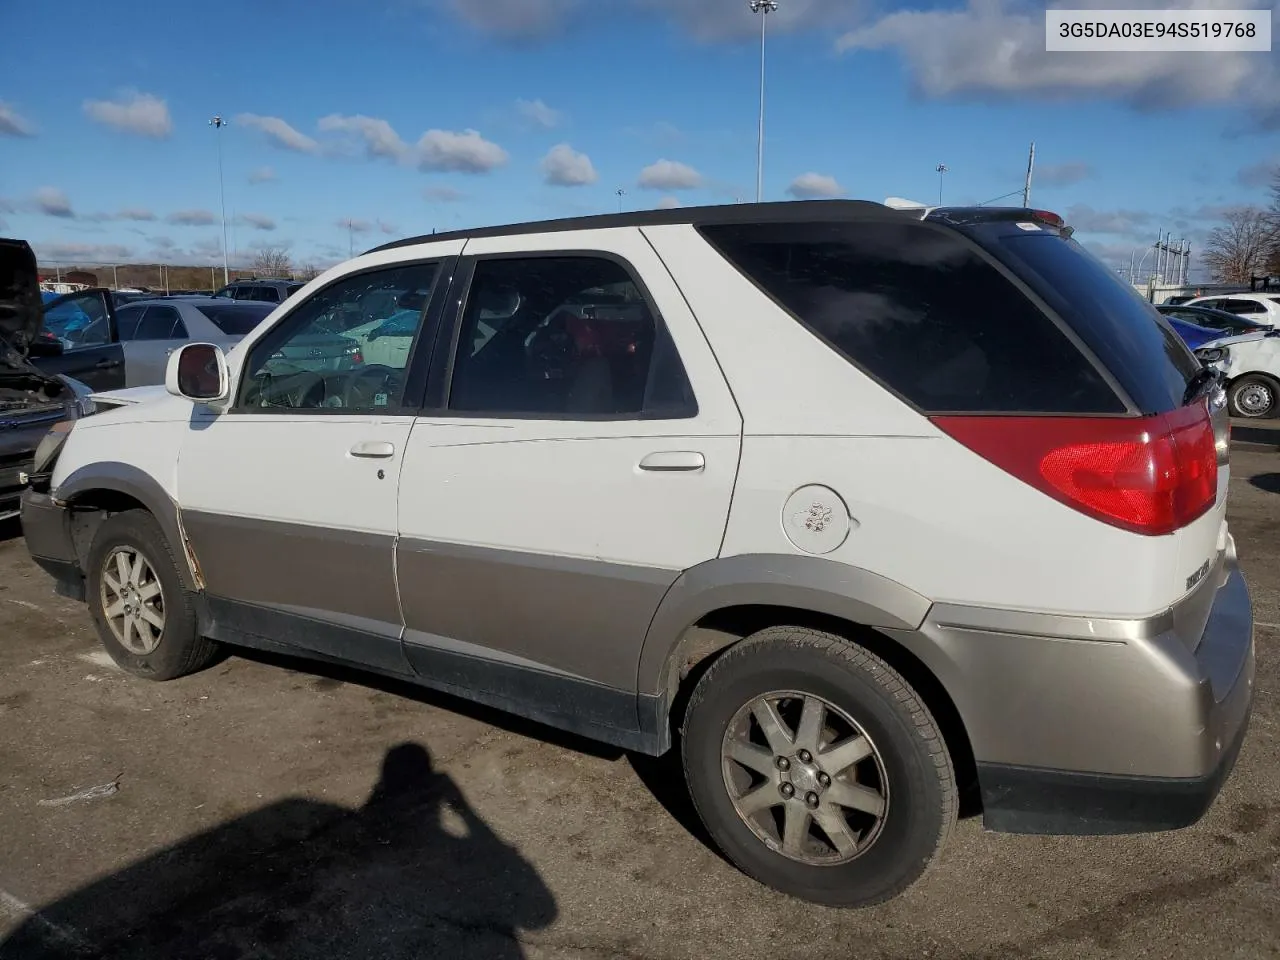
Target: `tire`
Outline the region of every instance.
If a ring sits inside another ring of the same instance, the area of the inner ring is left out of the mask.
[[[98,634],[109,655],[121,668],[138,677],[158,681],[173,679],[209,666],[218,656],[217,644],[199,635],[192,594],[184,588],[174,552],[153,515],[143,510],[133,510],[111,515],[103,521],[93,540],[87,560],[87,602]],[[108,606],[119,608],[124,603],[135,609],[145,606],[152,619],[137,615],[133,630],[125,626],[122,617],[108,617]],[[127,590],[138,556],[145,565],[133,591]],[[127,576],[122,576],[120,557],[124,556]],[[118,591],[115,585],[124,583],[125,593]],[[153,621],[157,614],[161,622],[159,628]]]
[[[693,801],[708,832],[728,859],[752,878],[787,895],[830,906],[862,908],[894,898],[918,880],[936,861],[957,818],[958,794],[952,762],[937,724],[911,686],[879,657],[835,635],[794,627],[772,627],[748,637],[716,660],[697,683],[687,708],[683,738],[684,771]],[[755,708],[765,696],[787,728],[784,753],[769,748]],[[800,720],[813,700],[822,707],[822,732],[808,737]],[[784,853],[788,817],[795,817],[801,843]],[[745,798],[754,791],[766,810],[747,814],[738,812],[754,802]],[[724,758],[730,744],[735,755],[746,749],[750,765]],[[847,768],[843,760],[867,751],[871,753]],[[837,828],[834,834],[814,829],[820,820]],[[853,798],[863,811],[834,802]],[[803,751],[803,743],[818,743],[818,751]],[[831,838],[843,832],[843,849]],[[784,754],[789,767],[778,770]]]
[[[1228,398],[1231,415],[1254,419],[1263,419],[1275,416],[1280,408],[1280,384],[1269,377],[1258,374],[1248,374],[1238,378],[1231,383],[1228,392]]]

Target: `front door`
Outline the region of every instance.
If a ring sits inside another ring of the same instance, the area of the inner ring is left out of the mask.
[[[110,292],[102,287],[65,295],[49,302],[43,309],[43,332],[54,335],[61,344],[61,352],[52,356],[33,348],[31,362],[44,373],[65,375],[81,381],[98,392],[126,386],[124,353],[116,332],[114,312]]]
[[[443,260],[363,270],[339,279],[301,302],[249,346],[240,365],[232,407],[219,415],[197,406],[180,453],[177,485],[183,509],[182,520],[201,571],[215,621],[242,634],[385,670],[408,672],[399,646],[402,623],[393,570],[397,480],[417,404],[412,378],[416,358],[412,350],[394,357],[377,350],[378,363],[367,359],[368,331],[391,319],[410,330],[416,342],[430,344],[440,298],[432,299]]]
[[[717,556],[725,530],[740,449],[741,417],[704,337],[668,272],[637,230],[591,235],[588,252],[573,252],[575,236],[562,234],[470,240],[459,272],[468,291],[454,338],[450,381],[438,407],[415,422],[401,475],[397,569],[406,625],[405,653],[419,672],[445,684],[476,688],[518,708],[521,697],[541,698],[539,708],[575,713],[581,722],[634,727],[637,666],[647,627],[663,595],[683,570]],[[601,695],[592,705],[583,690]]]

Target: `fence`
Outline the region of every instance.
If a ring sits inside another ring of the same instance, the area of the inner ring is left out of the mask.
[[[38,262],[38,271],[42,285],[78,285],[82,287],[107,287],[113,289],[141,289],[149,292],[212,291],[224,286],[224,274],[222,265],[213,266],[152,263],[50,260],[41,258]],[[311,268],[295,269],[270,274],[273,278],[309,279],[317,273]],[[225,276],[230,281],[255,277],[255,271],[249,267],[229,271]]]

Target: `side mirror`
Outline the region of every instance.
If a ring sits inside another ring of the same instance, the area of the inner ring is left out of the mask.
[[[171,353],[168,360],[165,377],[165,385],[168,393],[196,402],[214,402],[228,398],[230,390],[228,368],[224,354],[218,346],[206,343],[188,343]]]

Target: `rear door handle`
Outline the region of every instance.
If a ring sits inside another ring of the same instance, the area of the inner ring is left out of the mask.
[[[640,470],[655,472],[692,472],[699,471],[705,468],[705,459],[702,453],[687,451],[662,451],[648,454],[640,461],[639,466]]]
[[[384,441],[361,441],[352,446],[350,453],[353,457],[362,458],[389,458],[393,456],[395,451],[394,444]]]

